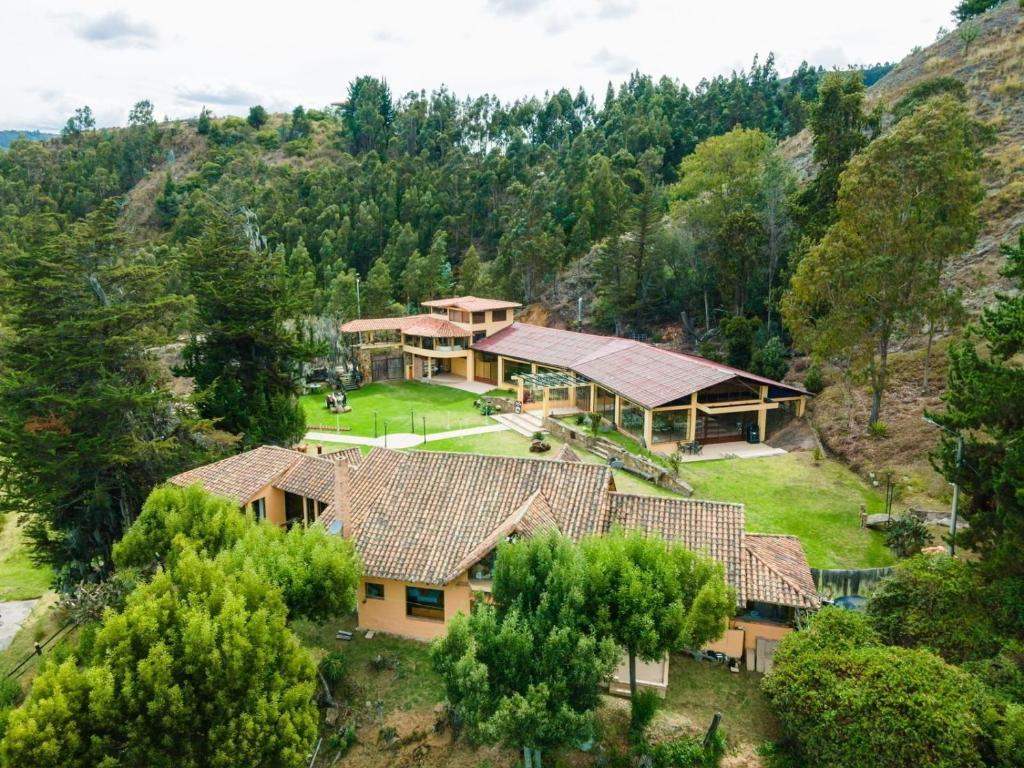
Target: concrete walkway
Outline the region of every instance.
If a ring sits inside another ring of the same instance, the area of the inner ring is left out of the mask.
[[[327,432],[312,431],[307,433],[305,439],[310,441],[400,449],[413,447],[424,444],[424,436],[410,433],[390,433],[385,437],[374,438]],[[426,434],[426,442],[430,442],[452,438],[506,431],[510,428],[503,424],[490,425],[430,434]]]
[[[31,613],[39,599],[0,602],[0,651],[7,650],[17,633]]]
[[[430,384],[449,387],[480,395],[497,388],[495,385],[474,381],[469,381],[462,377],[454,374],[443,373],[435,375],[431,378],[421,378],[419,381]]]

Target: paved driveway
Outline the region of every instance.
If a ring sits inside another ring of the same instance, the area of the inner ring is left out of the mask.
[[[10,645],[18,631],[27,619],[39,599],[12,601],[0,602],[0,651],[6,650]]]

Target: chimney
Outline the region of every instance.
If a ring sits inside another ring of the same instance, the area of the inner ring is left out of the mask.
[[[348,463],[342,456],[342,452],[338,452],[338,456],[334,460],[334,496],[335,518],[341,525],[340,535],[347,538],[352,535],[352,504],[351,500],[352,494],[351,468]]]

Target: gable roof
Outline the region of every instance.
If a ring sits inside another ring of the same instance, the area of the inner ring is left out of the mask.
[[[583,461],[576,452],[566,443],[553,458],[553,460],[558,461],[574,463],[579,463]]]
[[[429,316],[425,314],[385,318],[363,318],[351,320],[342,324],[339,329],[344,333],[366,332],[370,331],[393,330],[399,331],[412,321]]]
[[[207,465],[201,466],[169,478],[168,483],[185,487],[198,483],[210,493],[231,498],[242,504],[248,503],[261,490],[269,485],[279,489],[330,504],[334,498],[334,459],[306,454],[298,451],[274,446],[262,446]],[[329,454],[354,466],[361,459],[361,452],[357,447]]]
[[[513,309],[523,306],[517,302],[494,299],[480,298],[468,295],[466,296],[445,298],[421,302],[422,306],[437,308],[455,308],[473,312],[500,309]]]
[[[611,493],[609,497],[608,528],[618,525],[627,530],[640,530],[644,535],[658,534],[667,541],[680,543],[689,549],[712,557],[723,564],[727,581],[736,589],[738,605],[744,605],[747,599],[743,565],[744,511],[743,505],[713,501]]]
[[[532,325],[517,322],[473,344],[475,350],[516,358],[545,365],[567,368],[614,392],[646,408],[654,408],[680,399],[702,389],[738,378],[799,394],[809,394],[805,390],[703,358],[657,347],[629,339],[602,336]]]
[[[440,317],[428,315],[421,315],[413,318],[401,328],[402,333],[409,335],[426,336],[440,338],[450,338],[469,337],[473,334],[467,329]]]
[[[459,565],[521,508],[521,523],[532,528],[548,520],[573,540],[602,529],[611,470],[598,464],[572,464],[547,460],[422,451],[398,452],[378,448],[371,452],[352,472],[352,530],[367,576],[437,584],[447,583]],[[542,499],[526,509],[522,508],[538,493]]]
[[[821,603],[801,543],[797,537],[785,535],[747,534],[744,543],[744,566],[748,600],[814,610],[820,607]]]

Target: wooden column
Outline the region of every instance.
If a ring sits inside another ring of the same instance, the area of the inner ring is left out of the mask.
[[[504,385],[504,367],[503,362],[504,358],[499,355],[497,358],[497,381],[496,386],[500,388]]]
[[[768,386],[763,384],[760,388],[760,395],[761,403],[758,412],[758,419],[759,441],[764,442],[766,438],[767,410],[765,406],[768,396]]]
[[[537,371],[537,364],[533,363],[531,365],[531,373],[536,375]]]
[[[807,396],[801,396],[797,402],[796,414],[798,418],[803,418],[805,414],[805,410],[807,401]]]
[[[516,379],[517,385],[517,400],[521,403],[525,403],[524,398],[525,394],[524,389],[524,384],[522,378]]]
[[[621,400],[620,396],[616,394],[614,397],[614,424],[617,428],[621,426]]]
[[[687,441],[693,443],[696,439],[697,415],[697,393],[695,392],[691,394],[689,413],[687,425]]]
[[[597,412],[596,399],[596,395],[597,385],[592,383],[590,386],[590,404],[589,411],[593,413]]]
[[[548,417],[550,408],[549,402],[550,396],[550,388],[545,386],[543,389],[543,393],[542,416],[544,418]]]
[[[653,410],[649,409],[644,409],[644,438],[645,446],[649,451],[653,444]]]

